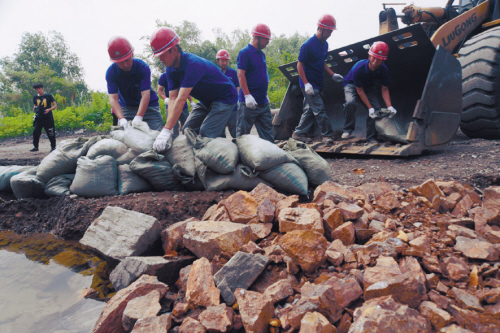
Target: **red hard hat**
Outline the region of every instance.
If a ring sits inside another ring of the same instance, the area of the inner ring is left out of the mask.
[[[164,53],[175,46],[180,43],[180,38],[175,31],[169,28],[165,27],[161,27],[151,34],[150,44],[153,52],[153,56],[156,57]]]
[[[130,58],[133,54],[133,48],[129,41],[125,38],[121,36],[113,36],[108,42],[108,53],[112,62],[117,63],[124,61]]]
[[[229,54],[227,50],[222,49],[217,52],[216,59],[225,59],[229,60],[230,58]]]
[[[336,22],[335,18],[331,15],[327,14],[325,14],[319,19],[318,23],[318,27],[329,30],[336,30]]]
[[[374,42],[370,48],[368,53],[374,57],[379,59],[386,60],[388,57],[389,49],[388,45],[384,42],[378,41],[379,42]]]
[[[262,37],[264,38],[271,39],[271,33],[270,29],[267,25],[263,24],[257,24],[252,30],[252,35],[258,37]]]

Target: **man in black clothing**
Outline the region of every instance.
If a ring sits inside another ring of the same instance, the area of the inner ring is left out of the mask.
[[[51,151],[55,150],[56,146],[55,131],[55,125],[52,111],[56,109],[57,105],[52,95],[44,92],[43,85],[39,83],[32,85],[38,94],[33,97],[34,108],[35,114],[34,123],[33,142],[34,148],[29,151],[38,151],[39,139],[43,128],[44,128],[51,144]]]

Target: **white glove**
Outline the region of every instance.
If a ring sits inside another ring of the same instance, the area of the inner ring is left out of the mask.
[[[374,108],[370,108],[369,111],[369,117],[374,119],[375,117],[376,119],[375,110]]]
[[[164,100],[165,105],[168,107],[169,97],[166,97]]]
[[[137,124],[141,122],[143,119],[143,117],[136,115],[132,121],[132,127]]]
[[[339,74],[334,74],[332,77],[333,80],[340,83],[343,82],[343,76]]]
[[[124,118],[122,118],[118,120],[118,125],[122,126],[125,129],[127,129],[128,125],[128,123],[126,119]]]
[[[192,111],[195,107],[197,103],[195,101],[191,101],[190,103],[191,107],[191,109]]]
[[[171,147],[167,147],[167,144],[172,135],[173,131],[166,128],[163,128],[159,135],[157,137],[153,145],[153,149],[157,152],[160,153],[170,148]]]
[[[245,95],[245,103],[248,108],[252,109],[256,109],[257,104],[254,98],[250,93],[249,95]]]
[[[304,89],[307,94],[312,95],[314,94],[314,89],[313,87],[310,83],[306,83]]]
[[[391,116],[390,114],[389,118],[393,118],[397,113],[396,109],[392,106],[391,106],[387,108],[391,113]]]

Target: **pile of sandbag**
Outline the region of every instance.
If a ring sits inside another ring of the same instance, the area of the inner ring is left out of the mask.
[[[110,137],[97,136],[87,139],[82,138],[66,140],[60,143],[57,149],[44,158],[38,167],[24,167],[18,166],[0,167],[0,191],[13,191],[17,198],[60,196],[73,193],[83,197],[96,197],[120,195],[149,191],[201,191],[244,190],[249,191],[261,183],[274,187],[280,191],[294,194],[307,195],[309,185],[315,187],[331,179],[332,173],[327,162],[306,145],[291,138],[283,149],[254,135],[245,135],[234,140],[223,138],[204,138],[187,129],[183,135],[168,143],[169,150],[162,154],[157,153],[151,149],[155,139],[159,132],[151,130],[144,121],[133,127],[129,126],[125,131],[122,127],[112,129]]]

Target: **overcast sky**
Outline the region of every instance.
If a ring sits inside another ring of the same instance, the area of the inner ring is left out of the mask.
[[[337,20],[337,29],[328,40],[331,50],[378,35],[378,14],[383,8],[382,3],[403,3],[403,1],[357,0],[245,0],[222,1],[202,0],[157,0],[141,1],[123,0],[119,1],[97,0],[74,1],[68,0],[0,0],[0,57],[11,56],[17,51],[23,32],[35,33],[40,32],[47,33],[52,29],[63,35],[72,52],[77,54],[84,69],[86,82],[91,89],[106,92],[105,73],[110,64],[107,52],[107,42],[113,35],[124,35],[134,46],[137,53],[143,53],[144,41],[140,41],[141,36],[150,35],[156,28],[155,21],[159,19],[176,25],[185,20],[195,22],[203,34],[204,39],[214,40],[213,29],[220,28],[227,34],[236,29],[250,29],[257,23],[266,23],[274,34],[279,35],[283,34],[290,35],[296,32],[311,35],[315,32],[318,18],[325,13],[332,14]],[[415,4],[421,6],[444,6],[447,0],[416,0]],[[404,6],[393,6],[399,14]]]

